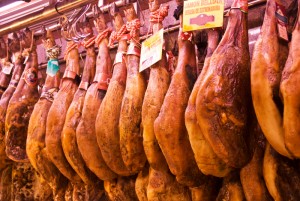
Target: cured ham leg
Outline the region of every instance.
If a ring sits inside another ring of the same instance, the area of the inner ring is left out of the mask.
[[[37,87],[38,71],[38,64],[36,48],[35,43],[32,32],[28,29],[26,29],[25,37],[32,39],[30,48],[25,49],[23,53],[27,58],[25,69],[22,75],[22,78],[19,83],[13,95],[10,100],[8,105],[5,123],[5,135],[6,153],[9,158],[15,161],[20,162],[27,162],[28,158],[26,152],[26,145],[27,131],[29,120],[33,110],[35,103],[38,101],[39,95]]]
[[[221,179],[217,179],[217,178],[212,177],[208,179],[204,182],[206,183],[198,187],[192,188],[190,188],[191,193],[192,197],[192,201],[207,201],[216,200],[217,196],[222,184]]]
[[[189,140],[184,121],[184,114],[188,101],[196,76],[196,65],[195,48],[191,41],[187,39],[192,37],[191,33],[185,33],[180,29],[178,38],[179,54],[177,67],[171,81],[170,85],[166,94],[159,114],[154,123],[154,130],[156,138],[164,155],[171,172],[175,175],[178,182],[189,187],[197,187],[204,183],[205,177],[200,171],[197,166]],[[180,19],[182,23],[182,14]]]
[[[136,16],[135,10],[132,6],[130,9],[125,10],[125,14],[128,22],[127,26],[130,31],[131,37],[130,45],[129,45],[126,58],[127,69],[127,73],[126,86],[123,98],[122,103],[119,122],[120,142],[120,147],[123,160],[126,166],[130,171],[135,172],[141,171],[146,161],[146,157],[144,152],[141,122],[142,105],[145,92],[146,86],[145,78],[142,73],[139,73],[140,49],[139,38],[139,33],[140,23]]]
[[[169,72],[165,49],[162,52],[162,60],[151,66],[149,79],[142,107],[143,142],[144,147],[147,158],[150,165],[149,176],[149,182],[147,186],[147,196],[148,200],[190,200],[189,189],[186,187],[178,183],[170,171],[168,165],[156,139],[154,131],[154,121],[158,116],[166,94],[171,80],[171,72]],[[157,32],[163,27],[162,22],[164,18],[168,15],[168,7],[160,6],[159,1],[157,0],[150,0],[149,3],[151,28],[155,34]]]
[[[112,10],[111,13],[114,18],[114,24],[117,32],[111,34],[110,39],[110,43],[113,43],[113,39],[119,40],[118,48],[113,67],[114,68],[112,77],[109,84],[106,94],[100,106],[96,120],[96,131],[97,141],[101,151],[104,160],[110,169],[116,173],[123,176],[128,176],[134,173],[128,170],[124,163],[123,159],[121,155],[120,144],[120,140],[119,129],[118,129],[121,106],[126,84],[126,79],[127,71],[125,62],[125,58],[127,50],[127,39],[129,36],[126,26],[123,21],[121,14],[116,10]]]
[[[96,176],[102,180],[109,180],[117,177],[117,175],[108,167],[103,159],[100,149],[97,142],[95,127],[97,113],[104,97],[107,89],[108,81],[111,76],[111,59],[109,53],[108,40],[107,38],[110,32],[106,27],[105,19],[103,14],[99,14],[101,15],[96,19],[95,23],[97,30],[99,33],[96,39],[96,45],[99,47],[98,54],[96,61],[96,74],[93,82],[87,90],[82,111],[82,116],[78,126],[76,130],[76,137],[79,150],[87,166]]]
[[[137,201],[138,200],[137,195],[136,196],[134,185],[135,187],[135,176],[130,176],[132,177],[119,177],[115,179],[111,180],[104,181],[104,187],[107,195],[110,200],[131,201]]]
[[[91,34],[84,40],[83,44],[86,49],[86,53],[85,64],[84,68],[81,82],[75,94],[72,102],[69,108],[67,113],[65,122],[62,133],[62,145],[66,158],[70,164],[86,185],[88,192],[89,200],[95,200],[95,195],[97,198],[101,197],[102,193],[98,192],[97,188],[100,182],[94,174],[87,168],[78,148],[76,137],[76,130],[81,118],[82,111],[84,103],[85,96],[88,88],[94,79],[96,63],[96,54],[94,45],[95,43],[95,37],[92,32],[92,27],[87,20],[83,25],[83,29],[85,34]],[[104,192],[103,189],[99,191]]]
[[[250,94],[250,62],[248,40],[247,13],[242,11],[247,11],[248,5],[247,1],[238,0],[234,0],[229,15],[229,21],[225,33],[218,46],[211,57],[209,66],[197,96],[196,103],[197,120],[204,136],[211,146],[216,155],[228,165],[236,168],[240,168],[247,164],[250,158],[249,152],[246,140],[248,115],[251,101],[249,98]]]
[[[240,178],[243,188],[245,194],[246,200],[250,201],[254,200],[261,201],[265,201],[272,200],[264,181],[263,176],[263,162],[264,154],[265,150],[266,140],[260,128],[255,115],[252,115],[251,122],[252,120],[250,131],[251,138],[253,138],[253,156],[250,162],[240,170]]]
[[[9,165],[5,167],[7,168],[1,170],[0,177],[1,178],[0,183],[0,200],[4,200],[3,201],[7,200],[11,200],[11,196],[12,178],[12,165]]]
[[[6,157],[5,148],[5,119],[8,105],[11,98],[17,86],[23,72],[25,65],[23,64],[24,60],[21,54],[22,51],[20,45],[20,41],[17,35],[13,33],[13,39],[8,45],[10,46],[8,46],[14,56],[15,59],[14,64],[13,74],[10,82],[8,87],[3,94],[0,101],[0,169],[1,169],[6,166],[9,161],[7,155]],[[22,43],[23,43],[23,47],[29,47],[30,45],[30,40],[29,40],[25,37],[24,36]]]
[[[64,124],[66,117],[67,111],[73,99],[74,95],[77,90],[79,82],[79,55],[78,51],[77,46],[78,45],[71,41],[67,43],[67,49],[65,54],[66,64],[66,69],[64,73],[63,78],[61,81],[60,88],[49,110],[47,118],[46,127],[46,135],[45,139],[46,147],[46,152],[49,158],[64,176],[68,178],[71,182],[76,183],[81,183],[81,179],[72,168],[68,162],[64,154],[62,146],[61,136]]]
[[[135,191],[139,201],[147,201],[149,200],[147,196],[147,191],[149,180],[149,166],[150,165],[146,164],[143,169],[144,170],[140,171],[136,179],[135,184]]]
[[[219,40],[219,30],[207,30],[208,40],[207,52],[202,71],[196,82],[189,98],[188,105],[185,112],[185,123],[189,136],[190,141],[198,167],[204,174],[208,175],[212,175],[218,177],[224,177],[229,173],[231,169],[216,155],[208,141],[204,137],[199,124],[197,120],[196,111],[196,101],[199,90],[205,80],[207,75],[209,75],[209,70],[210,60],[212,55],[214,51],[217,47]]]
[[[238,172],[233,172],[224,178],[222,186],[216,199],[216,201],[244,201],[246,200],[240,180]]]
[[[300,200],[300,180],[299,165],[299,161],[295,160],[291,160],[287,158],[282,156],[278,153],[267,143],[264,156],[263,167],[263,174],[266,185],[270,193],[274,200],[278,201],[293,200]]]
[[[13,65],[10,61],[10,52],[8,48],[8,41],[4,43],[4,48],[0,49],[0,54],[4,55],[2,56],[0,56],[0,64],[1,69],[0,78],[0,99],[4,92],[7,88],[10,82],[13,70]],[[0,44],[2,45],[1,42]]]
[[[300,49],[299,45],[300,37],[300,18],[298,17],[295,28],[292,34],[292,39],[289,52],[289,55],[283,71],[282,76],[280,87],[280,91],[283,99],[284,107],[284,111],[283,115],[284,117],[283,122],[284,140],[285,146],[294,157],[300,158],[300,126],[297,124],[300,120],[300,114],[299,110],[300,106],[299,100],[300,94],[299,84],[300,74]],[[298,13],[300,13],[300,1],[298,0]]]
[[[261,29],[261,33],[255,45],[253,52],[253,57],[251,67],[251,89],[254,108],[258,121],[265,136],[268,141],[276,151],[283,155],[291,158],[292,156],[285,146],[284,128],[282,127],[283,121],[281,113],[282,108],[279,96],[279,86],[281,77],[281,73],[287,56],[287,46],[282,43],[278,38],[277,21],[275,16],[276,6],[276,0],[268,0],[267,2],[265,15],[263,24]],[[296,121],[289,119],[291,123]]]
[[[35,170],[40,174],[42,178],[46,180],[51,187],[53,191],[53,198],[56,200],[63,200],[64,192],[67,182],[66,178],[62,175],[56,167],[51,161],[48,157],[45,148],[45,142],[46,128],[47,116],[53,101],[55,98],[59,87],[60,81],[60,76],[59,67],[53,64],[52,61],[56,64],[55,62],[60,54],[60,47],[56,46],[52,33],[48,29],[46,36],[44,40],[44,46],[46,50],[46,54],[50,60],[47,71],[47,77],[45,83],[43,87],[41,96],[39,100],[35,105],[29,122],[26,146],[26,151],[30,162]]]

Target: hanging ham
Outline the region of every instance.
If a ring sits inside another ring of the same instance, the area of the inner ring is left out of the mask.
[[[131,201],[138,201],[138,198],[135,192],[135,176],[132,176],[128,177],[119,177],[115,179],[111,180],[104,181],[104,187],[109,200]]]
[[[209,66],[205,78],[199,90],[196,101],[196,105],[197,119],[202,132],[206,140],[208,141],[216,155],[228,165],[236,168],[240,168],[247,164],[250,158],[248,147],[246,140],[248,123],[247,125],[248,116],[251,100],[249,99],[250,93],[250,62],[248,42],[248,37],[247,14],[248,5],[247,1],[241,0],[233,0],[232,8],[229,12],[229,21],[225,33],[218,46],[211,57]]]
[[[104,160],[111,170],[120,175],[124,176],[128,176],[134,173],[129,170],[125,165],[123,159],[121,155],[120,144],[120,136],[118,127],[122,101],[125,89],[126,83],[126,79],[127,71],[125,62],[125,58],[127,50],[127,41],[130,36],[124,23],[121,14],[116,10],[111,10],[112,14],[114,18],[114,23],[116,31],[111,34],[110,39],[110,46],[115,40],[119,40],[118,49],[115,57],[115,61],[113,65],[113,74],[111,79],[105,96],[100,106],[96,120],[96,131],[97,141],[101,151]],[[132,19],[128,19],[129,21]]]
[[[251,138],[254,138],[253,143],[252,141],[253,156],[250,162],[240,170],[240,178],[243,188],[245,195],[247,201],[257,200],[264,201],[271,201],[272,199],[265,184],[263,177],[263,161],[265,148],[266,144],[266,140],[259,126],[255,115],[252,115],[251,122],[250,132]]]
[[[60,85],[60,89],[52,103],[47,116],[45,141],[46,145],[46,151],[47,155],[54,164],[64,176],[68,178],[71,182],[80,184],[82,182],[80,178],[72,168],[68,162],[64,154],[62,146],[61,136],[64,124],[66,117],[67,111],[73,99],[74,95],[77,90],[79,83],[79,55],[77,47],[77,44],[70,40],[67,44],[67,48],[65,54],[66,64],[66,68]]]
[[[282,70],[287,57],[288,50],[287,45],[283,41],[279,39],[277,27],[277,20],[275,16],[276,8],[276,0],[268,0],[267,2],[265,15],[263,24],[261,29],[261,33],[255,45],[253,52],[253,57],[251,67],[251,89],[254,108],[258,121],[265,136],[268,141],[276,151],[283,155],[291,158],[292,156],[290,152],[286,149],[284,131],[282,126],[283,122],[282,114],[282,103],[279,97],[279,88]],[[295,119],[288,121],[295,122]]]
[[[267,143],[264,156],[263,165],[263,175],[267,188],[274,200],[278,201],[293,200],[300,200],[300,178],[299,165],[299,161],[295,160],[292,160],[288,158],[284,157],[278,153]]]
[[[76,130],[80,121],[86,93],[88,88],[94,79],[96,63],[96,54],[94,45],[96,36],[93,36],[91,25],[87,19],[81,26],[83,30],[84,34],[89,34],[89,36],[83,40],[83,45],[86,50],[85,66],[84,67],[81,81],[79,87],[76,92],[67,113],[65,122],[62,133],[62,145],[66,158],[70,164],[86,185],[88,192],[88,196],[87,194],[89,200],[96,200],[102,196],[103,190],[103,184],[87,167],[79,151],[76,139]],[[97,188],[102,185],[102,190]]]
[[[147,186],[147,197],[149,201],[156,200],[190,200],[189,190],[188,188],[178,183],[175,177],[171,173],[165,158],[160,148],[154,133],[154,121],[158,116],[166,94],[171,80],[171,74],[166,56],[166,51],[162,50],[162,59],[150,67],[150,75],[142,107],[143,142],[145,153],[150,166],[149,173],[149,182]],[[168,15],[169,6],[162,6],[158,0],[149,0],[150,20],[150,28],[154,34],[163,28],[162,20]]]
[[[231,169],[216,155],[208,141],[204,137],[197,119],[196,112],[196,100],[199,90],[202,86],[202,85],[206,80],[206,76],[210,74],[209,68],[210,62],[211,57],[214,51],[217,47],[219,40],[219,30],[207,30],[207,35],[208,41],[207,52],[202,71],[196,82],[189,98],[188,105],[185,112],[185,122],[189,136],[190,141],[198,167],[204,174],[208,175],[212,175],[218,177],[223,177],[227,175]]]
[[[107,29],[103,13],[99,16],[95,21],[95,25],[99,34],[95,40],[98,47],[98,55],[96,61],[96,72],[95,77],[93,82],[88,89],[85,96],[84,103],[82,111],[82,116],[78,126],[76,130],[76,137],[79,150],[87,166],[96,176],[102,180],[109,180],[115,178],[117,175],[108,167],[103,159],[100,149],[97,142],[95,127],[97,113],[104,97],[108,86],[108,82],[111,77],[111,59],[109,54],[108,37],[111,29]]]
[[[216,201],[244,201],[246,200],[240,180],[239,175],[237,170],[236,172],[232,172],[226,176],[223,180],[223,183],[218,195],[216,199]]]
[[[0,99],[4,92],[7,88],[10,82],[13,70],[13,66],[15,66],[10,62],[11,52],[10,50],[9,52],[8,41],[7,37],[3,37],[3,40],[7,39],[6,40],[5,44],[4,42],[4,47],[2,47],[3,43],[0,43],[0,65],[1,69],[0,76]],[[2,55],[4,56],[1,56]]]
[[[26,28],[24,37],[31,39],[31,43],[30,48],[28,48],[23,51],[23,56],[27,57],[25,59],[26,65],[20,81],[15,91],[10,100],[8,105],[5,123],[5,135],[6,153],[9,158],[15,161],[20,162],[28,162],[28,158],[26,152],[26,145],[27,131],[29,120],[33,110],[35,104],[38,100],[39,96],[37,85],[38,73],[38,64],[36,48],[34,36],[33,32]]]
[[[282,74],[281,82],[280,87],[280,91],[282,98],[284,104],[283,121],[284,141],[286,149],[291,153],[291,155],[297,158],[300,158],[300,146],[299,148],[300,140],[300,127],[298,123],[300,120],[300,114],[299,109],[300,105],[299,101],[300,93],[299,85],[300,71],[300,49],[299,45],[300,35],[300,20],[299,16],[296,22],[295,28],[292,34],[292,40],[290,46],[289,54],[284,68]],[[300,1],[298,0],[298,17],[300,12]],[[281,123],[280,121],[276,123]],[[281,125],[276,126],[282,126]]]
[[[154,123],[154,133],[169,167],[172,173],[175,175],[178,182],[189,187],[197,187],[204,183],[205,177],[200,171],[197,166],[189,140],[184,121],[184,112],[186,108],[190,94],[196,78],[196,64],[195,47],[191,41],[192,37],[192,33],[184,32],[180,29],[178,37],[179,54],[177,67],[173,76],[162,105],[159,114]],[[182,25],[182,15],[180,15],[180,21]],[[182,5],[182,0],[178,3]]]
[[[25,65],[22,63],[24,63],[24,59],[22,56],[22,54],[21,42],[18,37],[17,34],[13,34],[13,39],[9,42],[8,46],[13,55],[14,59],[14,65],[13,74],[10,82],[8,87],[3,94],[0,101],[0,168],[1,170],[2,166],[6,166],[9,161],[6,155],[5,150],[5,119],[8,105],[11,98],[17,86],[23,72]],[[30,41],[27,37],[23,37],[22,43],[23,45],[22,46],[28,48],[30,45]]]
[[[145,92],[146,88],[146,82],[145,78],[143,74],[139,72],[140,50],[139,37],[139,33],[140,23],[136,15],[135,11],[133,7],[129,9],[125,10],[127,19],[127,27],[130,31],[131,37],[130,43],[127,52],[126,60],[127,68],[127,73],[126,86],[122,102],[119,122],[120,142],[120,147],[123,160],[126,166],[130,171],[135,172],[141,171],[146,161],[146,157],[144,152],[143,143],[142,131],[141,124],[141,119],[142,105]]]
[[[45,148],[45,140],[46,128],[47,116],[51,106],[59,88],[60,80],[60,73],[57,59],[60,54],[60,47],[56,45],[52,33],[48,30],[44,39],[44,46],[49,60],[47,68],[47,77],[45,83],[43,87],[41,96],[39,100],[35,105],[29,122],[26,146],[26,151],[30,162],[35,170],[40,174],[42,178],[46,180],[51,187],[53,191],[53,198],[56,200],[62,200],[64,195],[64,191],[66,187],[67,183],[66,179],[59,171],[56,167],[51,161],[48,157]]]

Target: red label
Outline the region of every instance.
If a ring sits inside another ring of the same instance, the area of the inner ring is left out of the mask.
[[[288,20],[286,16],[286,12],[285,7],[281,5],[276,3],[276,10],[275,15],[277,19],[277,25],[279,37],[287,41],[288,41],[287,26]]]

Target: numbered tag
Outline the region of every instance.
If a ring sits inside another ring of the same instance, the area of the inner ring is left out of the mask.
[[[3,73],[7,75],[10,75],[14,66],[11,62],[9,65],[5,65],[2,70]]]
[[[141,72],[157,62],[161,60],[162,56],[163,38],[163,28],[142,43],[141,50],[140,67],[139,71]]]

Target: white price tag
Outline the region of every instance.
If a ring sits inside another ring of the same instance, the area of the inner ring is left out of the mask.
[[[14,66],[14,65],[10,63],[10,64],[3,67],[2,72],[7,75],[10,75],[12,70]]]

